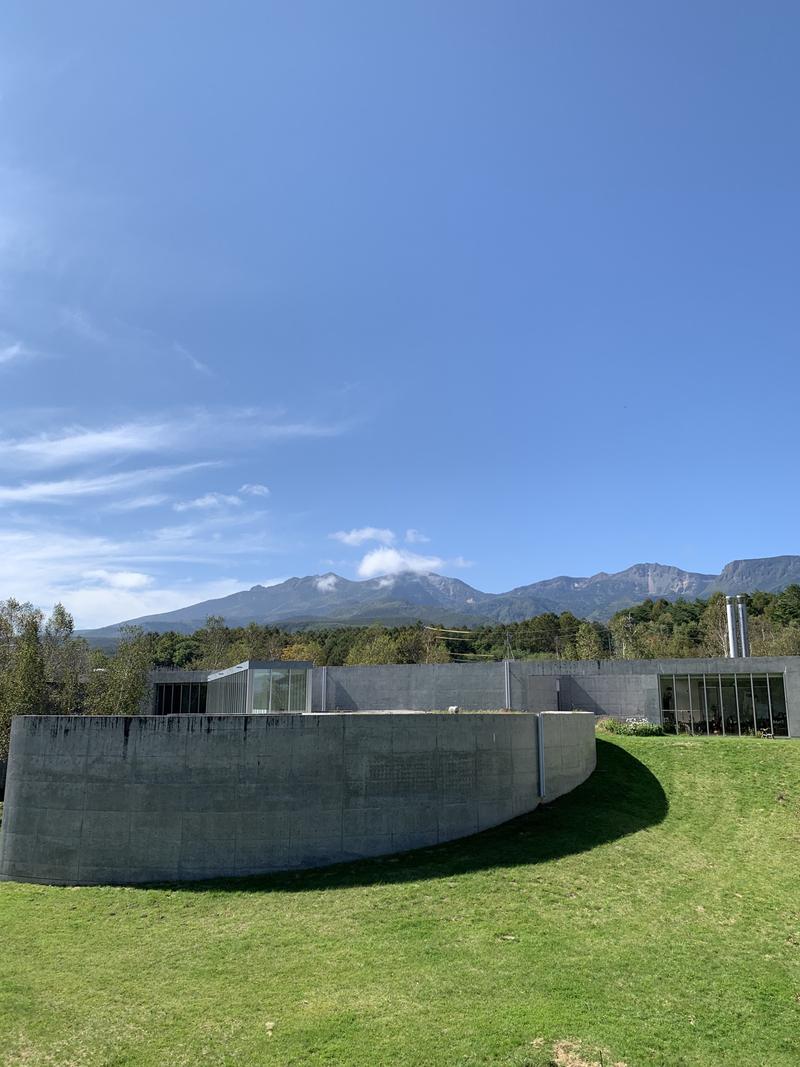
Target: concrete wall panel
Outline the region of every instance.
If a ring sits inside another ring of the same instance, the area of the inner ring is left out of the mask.
[[[532,714],[414,715],[392,714],[253,715],[249,716],[91,717],[21,717],[14,720],[3,831],[0,840],[0,879],[75,884],[177,881],[302,868],[430,845],[477,832],[533,809],[539,801],[538,716]],[[545,799],[551,799],[585,779],[594,767],[593,716],[584,714],[542,714],[545,743]]]
[[[506,707],[503,663],[463,663],[438,665],[416,664],[357,667],[329,667],[325,669],[327,678],[325,706],[328,711],[390,710],[400,708],[410,710],[443,710],[455,704],[467,710],[490,710]],[[313,671],[312,686],[312,708],[319,711],[322,707],[321,682],[322,668]]]

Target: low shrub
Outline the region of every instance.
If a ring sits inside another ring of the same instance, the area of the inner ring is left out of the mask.
[[[630,717],[623,720],[609,717],[598,720],[597,729],[610,734],[632,736],[664,736],[664,728],[659,724],[653,723],[643,717]]]

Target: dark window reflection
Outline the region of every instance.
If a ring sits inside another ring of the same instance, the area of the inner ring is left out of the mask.
[[[771,732],[776,736],[788,737],[788,722],[783,675],[775,675],[740,673],[701,675],[664,675],[659,677],[659,686],[662,722],[666,731],[679,733],[744,736]]]
[[[739,705],[740,731],[742,735],[754,735],[756,728],[754,714],[754,709],[750,675],[738,675],[737,680],[737,690]]]
[[[772,726],[770,716],[770,701],[766,675],[753,675],[753,685],[754,705],[756,724],[758,731],[765,732],[772,732]]]
[[[777,736],[788,737],[788,723],[786,707],[783,675],[770,675],[769,680],[769,686],[772,708],[773,733]]]
[[[706,675],[705,680],[706,703],[708,719],[709,733],[717,735],[722,734],[722,712],[719,681],[718,675]]]

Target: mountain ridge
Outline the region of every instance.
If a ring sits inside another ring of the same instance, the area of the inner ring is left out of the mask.
[[[87,637],[109,638],[118,636],[121,625],[136,625],[159,632],[170,630],[189,633],[202,626],[209,615],[222,616],[228,626],[241,626],[253,622],[294,628],[318,625],[363,625],[371,622],[398,623],[420,621],[464,625],[513,622],[549,611],[570,611],[582,618],[605,620],[614,613],[650,597],[670,599],[706,597],[712,593],[779,592],[788,585],[800,582],[800,554],[732,560],[717,575],[687,571],[672,565],[640,562],[618,572],[601,572],[585,577],[562,575],[514,588],[504,593],[484,593],[459,579],[437,574],[404,574],[361,580],[348,579],[334,573],[291,578],[272,586],[257,585],[223,597],[82,632]]]

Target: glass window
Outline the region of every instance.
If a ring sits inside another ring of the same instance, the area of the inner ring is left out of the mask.
[[[289,669],[272,669],[272,676],[271,699],[270,712],[285,712],[289,710]]]
[[[692,727],[689,699],[689,683],[688,676],[675,675],[675,703],[676,725],[677,732],[681,732],[692,733]]]
[[[689,682],[690,700],[693,729],[694,734],[707,734],[707,724],[705,706],[705,694],[704,679],[702,675],[690,677]]]
[[[750,675],[736,675],[737,690],[739,705],[740,732],[744,735],[754,735],[755,728],[754,710]]]
[[[675,712],[674,689],[674,680],[672,676],[660,676],[659,680],[660,686],[660,691],[662,715],[662,723],[665,730],[671,732],[675,730]]]
[[[304,712],[306,709],[306,682],[307,674],[306,670],[290,670],[290,683],[289,710],[293,712]]]
[[[180,706],[179,710],[181,714],[188,714],[190,710],[191,694],[191,685],[186,684],[182,684],[177,687],[180,691]]]
[[[736,735],[740,734],[735,676],[729,674],[719,676],[722,694],[723,724],[725,735]]]
[[[270,699],[271,677],[272,672],[269,670],[253,670],[253,677],[252,711],[255,713],[268,713],[270,710]]]
[[[719,680],[719,675],[710,674],[705,676],[705,685],[706,705],[708,717],[709,733],[717,735],[722,734],[722,710]]]
[[[773,733],[777,736],[788,737],[788,724],[784,686],[784,679],[782,675],[770,675],[769,680],[769,691],[771,700],[772,710]]]
[[[770,716],[770,699],[768,690],[767,677],[763,675],[753,675],[752,679],[756,724],[758,731],[772,732],[772,726]]]

